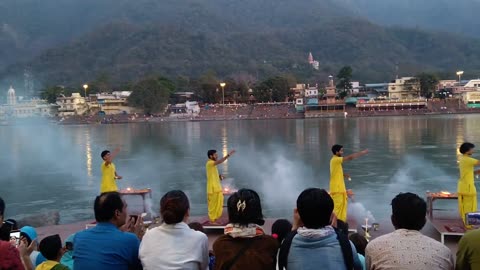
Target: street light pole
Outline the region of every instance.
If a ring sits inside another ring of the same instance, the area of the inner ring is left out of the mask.
[[[223,117],[225,121],[225,105],[224,100],[225,96],[224,93],[224,89],[226,85],[226,83],[222,82],[223,83],[220,83],[221,88],[222,86],[222,99],[223,113]]]
[[[85,101],[87,100],[87,94],[86,94],[88,86],[89,85],[85,84],[83,86],[84,89]]]

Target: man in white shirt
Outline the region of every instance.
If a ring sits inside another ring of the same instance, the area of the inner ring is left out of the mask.
[[[372,240],[366,247],[366,267],[370,270],[400,270],[405,269],[428,270],[432,269],[443,270],[454,270],[454,260],[451,251],[445,246],[439,242],[420,233],[426,222],[426,204],[424,200],[417,195],[412,193],[401,193],[392,200],[392,213],[391,220],[396,230],[395,231]]]

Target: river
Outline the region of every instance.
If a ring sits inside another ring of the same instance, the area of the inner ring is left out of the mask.
[[[121,147],[121,151],[115,161],[118,173],[125,178],[118,183],[121,188],[131,187],[138,188],[150,187],[153,191],[154,211],[158,211],[159,198],[166,192],[173,189],[183,189],[190,198],[192,215],[206,215],[205,176],[206,153],[210,149],[217,149],[221,155],[232,149],[238,152],[218,169],[229,178],[228,183],[237,188],[247,187],[258,191],[261,197],[265,215],[269,217],[290,217],[298,194],[307,187],[328,188],[330,151],[332,145],[338,143],[344,145],[345,155],[368,148],[368,155],[344,164],[344,171],[351,174],[352,181],[347,183],[347,188],[354,189],[356,204],[352,204],[357,214],[369,210],[378,220],[390,216],[390,200],[400,192],[415,192],[424,197],[426,191],[455,190],[458,176],[456,149],[464,140],[480,144],[480,116],[474,115],[428,116],[340,119],[320,119],[183,122],[167,122],[144,124],[95,125],[64,126],[51,124],[0,126],[0,195],[7,203],[7,217],[20,217],[49,210],[60,210],[61,224],[93,218],[93,199],[99,191],[101,150]],[[450,203],[448,207],[456,206]]]

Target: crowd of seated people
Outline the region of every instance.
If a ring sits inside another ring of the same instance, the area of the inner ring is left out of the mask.
[[[168,191],[160,200],[160,213],[163,223],[146,231],[141,217],[133,218],[127,215],[128,205],[118,192],[103,193],[95,198],[93,210],[97,222],[95,227],[75,233],[63,243],[59,235],[51,235],[39,240],[34,227],[22,227],[20,240],[10,239],[9,234],[16,226],[12,220],[4,220],[5,204],[0,197],[0,221],[2,225],[0,232],[0,269],[27,269],[50,270],[87,269],[202,269],[232,270],[247,269],[287,269],[291,270],[328,269],[455,269],[454,258],[449,248],[420,232],[426,222],[426,201],[414,193],[400,193],[391,202],[391,220],[395,230],[369,242],[360,234],[349,235],[347,224],[338,220],[333,212],[334,203],[327,191],[317,188],[308,188],[299,194],[291,220],[283,219],[274,222],[268,235],[263,226],[265,222],[260,196],[252,189],[240,189],[228,198],[227,207],[229,223],[225,226],[223,235],[217,238],[213,244],[213,250],[209,250],[208,238],[201,224],[188,222],[190,215],[190,203],[186,194],[179,190]],[[456,269],[480,269],[480,230],[467,233],[460,241],[456,261]]]

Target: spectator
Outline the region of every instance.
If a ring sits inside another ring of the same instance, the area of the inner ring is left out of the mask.
[[[71,270],[75,269],[74,268],[73,252],[74,248],[73,243],[75,235],[76,234],[72,234],[66,239],[65,244],[65,248],[64,246],[65,252],[60,261],[61,264],[65,265]]]
[[[282,244],[279,256],[279,269],[285,268],[290,270],[303,269],[307,270],[312,269],[361,269],[361,265],[354,246],[348,239],[345,233],[337,231],[331,226],[332,222],[334,203],[331,197],[325,190],[316,188],[311,188],[303,191],[299,196],[297,200],[297,207],[294,211],[294,228],[299,228],[288,235]]]
[[[140,247],[140,257],[142,264],[145,269],[208,269],[208,237],[203,233],[190,229],[186,223],[189,217],[190,208],[189,201],[185,193],[179,190],[175,190],[167,193],[160,199],[160,213],[164,222],[161,226],[155,228],[148,231],[144,237]]]
[[[7,241],[11,240],[10,239],[10,232],[14,230],[18,230],[17,223],[15,220],[11,219],[8,219],[4,221],[0,228],[0,240]]]
[[[247,189],[241,189],[230,196],[227,203],[229,222],[225,228],[225,234],[217,239],[213,246],[214,253],[216,257],[216,262],[215,269],[229,269],[233,270],[240,269],[248,269],[252,270],[259,269],[275,269],[276,257],[278,246],[278,241],[272,237],[265,234],[263,228],[261,227],[264,223],[260,199],[258,195],[255,191]]]
[[[442,244],[435,240],[423,235],[419,232],[424,226],[426,222],[426,202],[416,194],[410,193],[401,193],[392,200],[392,214],[391,219],[392,223],[395,228],[394,232],[379,237],[373,240],[367,245],[366,252],[366,263],[367,269],[375,270],[390,269],[454,269],[453,257],[450,250]]]
[[[457,257],[456,264],[456,269],[466,270],[475,269],[480,269],[480,230],[478,229],[466,233],[460,240],[458,246],[456,257]]]
[[[24,269],[29,270],[33,270],[34,268],[30,260],[30,254],[33,249],[33,245],[28,245],[25,239],[21,239],[18,249],[11,245],[8,237],[7,241],[0,239],[0,269],[18,270],[22,270]],[[0,196],[0,222],[3,224],[5,209],[5,203]]]
[[[41,253],[47,260],[36,267],[36,270],[69,270],[68,267],[59,263],[60,260],[63,255],[64,251],[62,247],[61,237],[57,234],[58,235],[52,235],[45,238],[40,242],[39,248]]]
[[[30,256],[31,261],[34,267],[35,267],[47,260],[38,250],[38,244],[37,233],[35,229],[33,227],[29,226],[25,226],[21,228],[21,237],[25,238],[29,245],[33,242],[33,250]]]
[[[202,224],[198,222],[193,222],[188,224],[189,227],[194,230],[197,231],[204,233],[204,229]],[[213,253],[213,251],[209,250],[209,269],[212,270],[214,269],[215,261],[215,257]]]
[[[279,245],[282,243],[287,234],[291,232],[292,230],[292,226],[291,222],[286,219],[278,219],[273,223],[271,228],[272,236],[273,237],[278,240]]]
[[[74,238],[74,269],[95,269],[110,270],[135,269],[141,267],[138,257],[138,253],[142,231],[141,232],[142,224],[141,217],[139,217],[134,225],[131,218],[127,223],[127,205],[118,192],[103,193],[95,198],[94,211],[97,224],[94,228],[85,230],[76,234]],[[129,230],[136,233],[123,232],[120,228]]]
[[[354,245],[357,251],[357,254],[362,266],[362,269],[364,270],[366,269],[365,260],[365,249],[368,243],[367,239],[363,236],[357,233],[355,233],[349,236],[350,241],[354,244]]]
[[[278,219],[273,223],[271,229],[272,235],[278,242],[280,246],[281,244],[285,238],[292,230],[292,226],[291,222],[285,219]],[[277,255],[277,261],[278,259],[278,253]]]

